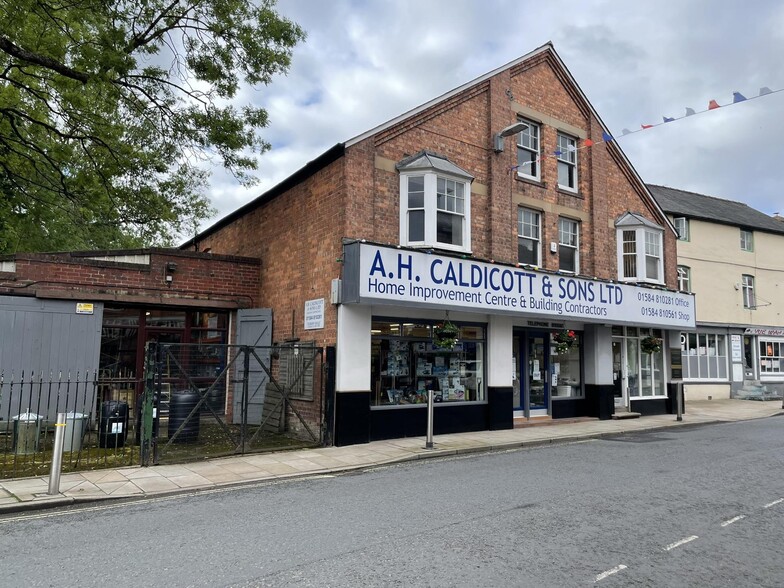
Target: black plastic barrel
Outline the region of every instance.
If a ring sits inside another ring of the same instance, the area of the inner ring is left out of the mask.
[[[123,401],[110,400],[102,402],[99,424],[99,447],[104,448],[118,448],[124,446],[127,433],[129,416],[128,403]]]
[[[183,428],[178,435],[173,439],[172,443],[193,443],[197,441],[199,433],[199,424],[200,420],[198,410],[189,420],[188,417],[199,402],[200,396],[198,393],[190,391],[174,391],[170,397],[168,432],[170,440],[184,422]]]

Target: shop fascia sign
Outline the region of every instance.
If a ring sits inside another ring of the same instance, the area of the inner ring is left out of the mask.
[[[669,328],[695,328],[695,304],[694,295],[534,271],[527,269],[356,242],[346,244],[343,289],[343,303],[382,303],[443,309],[458,309],[519,315],[615,324],[648,325]]]
[[[744,334],[749,335],[758,335],[780,337],[784,337],[784,328],[761,328],[747,327],[744,332]]]

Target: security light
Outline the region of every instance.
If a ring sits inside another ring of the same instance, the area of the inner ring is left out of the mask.
[[[504,143],[503,139],[506,137],[517,134],[529,128],[525,122],[517,122],[507,127],[495,134],[493,139],[495,152],[500,154],[504,149]]]

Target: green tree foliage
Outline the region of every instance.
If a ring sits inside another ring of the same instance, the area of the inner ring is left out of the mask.
[[[233,106],[242,81],[252,86],[270,83],[275,74],[287,72],[294,46],[305,37],[300,27],[276,13],[274,0],[0,0],[0,252],[120,247],[170,244],[177,234],[192,233],[197,222],[213,213],[204,192],[206,178],[204,161],[219,161],[243,184],[253,183],[249,171],[255,169],[255,154],[270,148],[257,132],[267,124],[267,113],[261,108]]]

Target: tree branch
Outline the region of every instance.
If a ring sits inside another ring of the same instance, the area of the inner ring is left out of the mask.
[[[68,78],[85,83],[89,80],[89,75],[69,67],[58,61],[49,57],[28,51],[16,45],[4,35],[0,33],[0,50],[12,56],[32,64],[41,66],[52,70]]]

